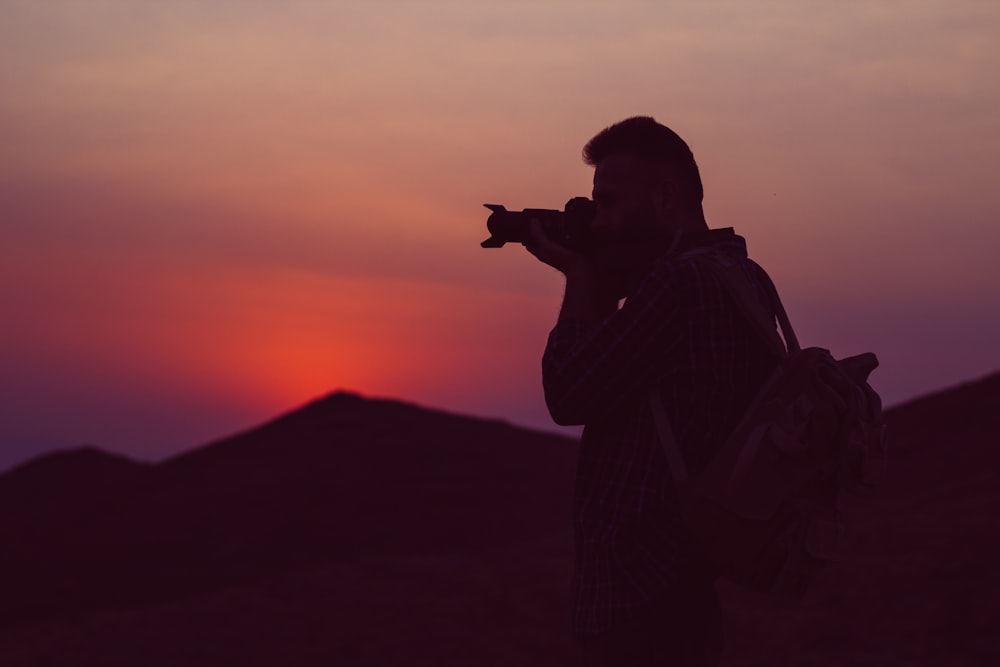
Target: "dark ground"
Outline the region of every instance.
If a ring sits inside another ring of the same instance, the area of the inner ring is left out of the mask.
[[[157,465],[140,465],[90,448],[43,457],[0,476],[0,665],[97,666],[340,665],[571,665],[574,652],[567,634],[567,595],[571,553],[568,529],[574,446],[564,438],[400,404],[336,393],[252,431],[219,441]],[[888,411],[892,451],[888,476],[854,512],[844,557],[802,602],[775,601],[720,583],[726,611],[726,666],[1000,665],[1000,574],[998,439],[1000,432],[1000,374]]]

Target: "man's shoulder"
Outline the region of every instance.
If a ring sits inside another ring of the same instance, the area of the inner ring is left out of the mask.
[[[747,254],[745,240],[730,228],[705,230],[682,237],[676,248],[659,259],[652,268],[651,275],[656,274],[661,280],[668,277],[677,280],[711,280],[716,273],[712,262],[731,264],[753,265]]]
[[[635,294],[642,294],[642,299],[667,303],[696,315],[709,308],[714,308],[713,304],[728,303],[731,299],[724,274],[736,274],[751,285],[754,292],[766,293],[769,279],[763,268],[747,256],[745,240],[729,228],[724,230],[706,230],[712,233],[700,237],[700,242],[683,246],[660,258],[652,267]]]

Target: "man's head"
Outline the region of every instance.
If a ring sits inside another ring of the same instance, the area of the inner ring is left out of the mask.
[[[595,167],[593,197],[598,207],[594,233],[610,241],[642,241],[706,227],[702,206],[703,191],[699,171],[690,148],[676,133],[649,117],[632,117],[606,128],[591,139],[583,150],[584,162]]]

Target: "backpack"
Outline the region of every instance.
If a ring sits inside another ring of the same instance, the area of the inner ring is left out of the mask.
[[[778,364],[736,427],[704,469],[689,475],[657,391],[650,394],[651,408],[687,528],[718,575],[756,591],[801,597],[818,574],[835,559],[842,536],[842,505],[846,494],[861,491],[885,464],[887,443],[880,398],[866,380],[879,362],[871,352],[837,361],[828,350],[815,347],[801,349],[773,283],[766,279],[768,294],[785,342],[778,336],[773,318],[754,294],[737,261],[714,250],[695,251],[710,263],[740,311],[779,358]]]

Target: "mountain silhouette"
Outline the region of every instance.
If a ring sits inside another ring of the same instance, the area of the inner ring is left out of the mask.
[[[0,475],[0,665],[212,665],[573,664],[567,617],[574,441],[566,437],[339,391],[252,429],[155,464],[138,463],[89,447],[42,456]],[[891,447],[888,474],[853,510],[843,561],[800,604],[775,601],[720,583],[726,609],[727,665],[1000,664],[992,622],[1000,616],[994,517],[1000,512],[997,436],[1000,432],[1000,373],[886,411]]]
[[[0,476],[0,522],[11,547],[0,553],[0,625],[42,617],[160,602],[326,563],[423,552],[476,551],[546,535],[569,518],[573,442],[557,436],[512,428],[504,423],[450,415],[393,401],[370,400],[340,391],[250,431],[207,445],[155,465],[142,465],[89,448],[44,456]]]

